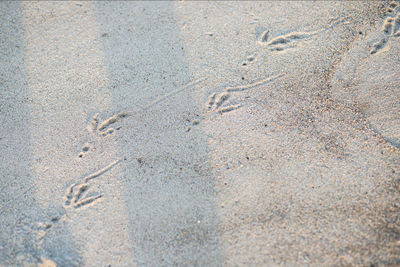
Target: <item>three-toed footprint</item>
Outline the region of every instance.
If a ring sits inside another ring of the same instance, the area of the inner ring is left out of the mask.
[[[222,92],[218,94],[214,92],[209,97],[207,102],[207,106],[208,110],[217,112],[221,114],[228,113],[243,106],[240,104],[233,104],[229,103],[233,96],[242,93],[258,86],[264,85],[277,79],[283,76],[285,74],[279,74],[277,75],[268,77],[268,78],[257,81],[246,85],[231,87],[226,87]]]
[[[79,158],[83,158],[89,151],[94,150],[94,146],[93,143],[100,138],[109,135],[113,134],[115,131],[120,129],[120,127],[114,128],[110,127],[110,125],[114,124],[129,115],[125,112],[121,112],[108,118],[101,122],[99,122],[99,114],[97,113],[94,115],[90,123],[87,128],[88,132],[91,134],[91,138],[92,140],[88,142],[83,145],[81,150],[78,155]]]

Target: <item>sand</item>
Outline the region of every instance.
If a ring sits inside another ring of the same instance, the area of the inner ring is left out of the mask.
[[[336,266],[392,266],[400,264],[400,178],[400,2],[372,1],[260,2],[64,2],[0,2],[0,9],[0,255],[0,266]]]

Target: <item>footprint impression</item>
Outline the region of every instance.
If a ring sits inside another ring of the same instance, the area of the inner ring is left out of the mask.
[[[260,39],[258,42],[259,45],[265,46],[271,49],[271,51],[283,51],[289,48],[293,48],[297,46],[301,41],[308,39],[313,36],[321,32],[322,31],[304,32],[293,32],[285,35],[281,35],[276,37],[269,40],[269,30],[266,30],[261,34]]]
[[[382,26],[382,32],[381,30],[382,35],[378,42],[374,43],[370,52],[370,54],[375,54],[379,52],[386,47],[389,42],[392,38],[398,38],[400,35],[400,9],[399,5],[395,2],[394,1],[390,3],[388,8],[386,12],[387,17],[385,19]]]
[[[306,41],[312,37],[331,29],[337,25],[344,23],[346,23],[347,18],[338,18],[340,19],[335,19],[331,22],[329,26],[315,31],[301,32],[303,31],[296,32],[292,32],[282,35],[277,36],[273,38],[270,38],[270,34],[268,29],[263,32],[258,39],[258,45],[268,47],[272,51],[285,51],[286,49],[293,48],[297,47],[300,43]]]
[[[108,171],[120,162],[120,159],[114,161],[108,165],[97,171],[88,175],[82,179],[80,183],[75,183],[69,186],[66,191],[65,196],[65,201],[64,206],[67,207],[81,208],[94,202],[101,198],[103,195],[99,194],[92,196],[85,197],[87,192],[90,187],[90,181],[100,176]]]
[[[101,138],[114,133],[115,131],[120,129],[120,127],[115,128],[109,127],[113,124],[128,116],[129,115],[125,112],[121,112],[104,120],[103,122],[99,123],[99,114],[97,113],[94,115],[88,127],[87,128],[88,131],[91,135],[92,140],[91,141],[84,144],[81,150],[78,155],[79,158],[83,158],[89,151],[94,150],[93,143],[94,141],[98,141]]]
[[[218,94],[214,92],[210,95],[208,100],[207,105],[208,110],[216,112],[222,114],[230,112],[243,106],[240,104],[232,104],[230,103],[233,97],[244,92],[256,87],[266,84],[284,76],[284,74],[278,74],[280,75],[271,76],[265,79],[254,82],[247,85],[232,87],[226,87],[222,92]]]

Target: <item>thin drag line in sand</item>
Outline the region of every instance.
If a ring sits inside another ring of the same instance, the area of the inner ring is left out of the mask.
[[[83,180],[84,183],[88,182],[88,181],[93,179],[103,174],[109,170],[114,166],[120,162],[121,162],[121,159],[118,159],[101,169],[96,172],[93,173],[85,177]]]
[[[12,180],[9,180],[8,182],[3,184],[4,185],[0,188],[0,192],[1,192],[7,188],[8,186],[14,182],[16,181]]]
[[[243,85],[238,82],[237,82],[233,80],[229,81],[234,84],[235,87],[229,86],[224,88],[225,91],[230,92],[234,92],[243,91],[250,88],[260,86],[273,81],[282,77],[286,75],[284,74],[278,74],[276,75],[271,75],[267,77],[264,79],[256,81],[252,83],[246,84],[248,85]],[[231,80],[224,75],[218,71],[217,70],[213,70],[213,72],[217,73],[228,81]]]
[[[277,74],[279,75],[271,76],[270,76],[264,79],[250,83],[246,85],[233,87],[227,87],[226,86],[225,91],[230,92],[239,92],[243,91],[248,90],[254,87],[260,86],[275,80],[285,75],[283,74]]]
[[[11,179],[10,181],[6,183],[0,188],[0,192],[4,190],[5,188],[6,190],[6,187],[10,185],[13,181]]]
[[[35,185],[32,185],[22,193],[14,198],[10,200],[6,203],[3,205],[4,206],[0,208],[0,211],[3,211],[7,206],[13,202],[14,202],[19,198],[20,198],[31,190],[34,186]]]
[[[182,87],[175,90],[154,101],[141,109],[144,111],[145,111],[155,106],[169,98],[179,93],[200,83],[201,82],[205,81],[207,78],[203,78],[195,81],[191,82],[187,84]]]

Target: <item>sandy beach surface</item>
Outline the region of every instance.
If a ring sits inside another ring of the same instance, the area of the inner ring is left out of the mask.
[[[44,2],[0,2],[0,266],[399,266],[400,259],[400,1],[351,1],[199,2],[195,1],[161,2]]]

